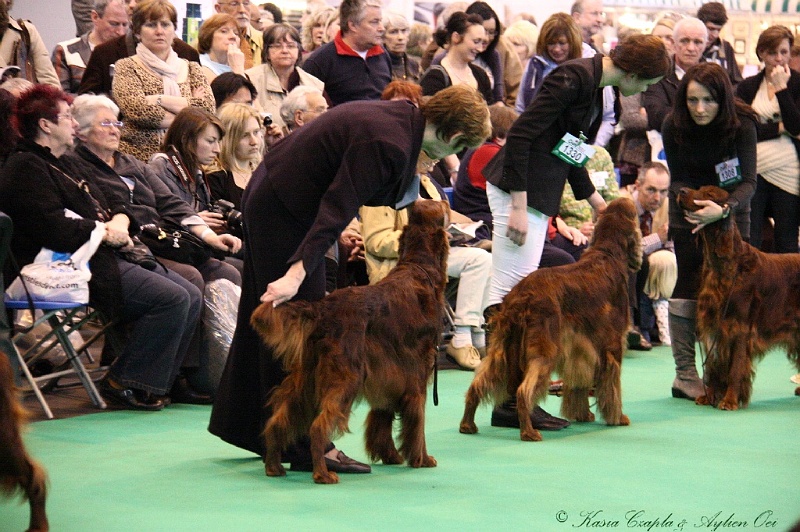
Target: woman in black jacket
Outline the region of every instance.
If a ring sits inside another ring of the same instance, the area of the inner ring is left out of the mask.
[[[756,53],[766,66],[760,73],[741,82],[736,89],[736,95],[753,107],[759,118],[757,130],[758,140],[757,182],[756,191],[751,203],[751,220],[750,243],[756,247],[761,247],[763,224],[767,217],[774,218],[774,253],[798,253],[798,226],[800,222],[800,163],[798,156],[800,145],[797,136],[800,132],[800,74],[789,69],[790,50],[795,40],[792,32],[784,26],[771,26],[760,34],[756,47]]]
[[[177,375],[199,316],[201,296],[191,284],[170,271],[152,272],[122,259],[114,250],[130,243],[129,230],[139,229],[122,204],[108,201],[82,169],[59,159],[72,144],[75,124],[70,108],[70,97],[58,89],[48,86],[38,85],[22,94],[18,101],[17,116],[21,137],[17,151],[9,157],[0,174],[0,208],[13,219],[15,227],[12,249],[21,265],[29,264],[42,247],[71,254],[86,242],[98,223],[106,228],[103,243],[91,260],[90,304],[116,320],[129,325],[130,334],[123,351],[111,366],[99,389],[103,396],[127,408],[146,410],[161,410],[167,403],[160,397],[169,393]],[[80,218],[68,216],[67,211],[77,214]]]

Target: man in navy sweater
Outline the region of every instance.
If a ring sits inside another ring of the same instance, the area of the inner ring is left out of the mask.
[[[379,100],[383,89],[392,79],[391,60],[381,44],[384,31],[380,3],[376,0],[344,0],[340,6],[340,18],[341,30],[334,40],[313,52],[303,63],[303,69],[325,83],[325,89],[333,105],[356,100]]]

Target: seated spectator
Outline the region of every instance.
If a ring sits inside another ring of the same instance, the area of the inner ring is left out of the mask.
[[[620,190],[616,178],[613,162],[608,151],[601,147],[594,145],[595,153],[585,166],[596,189],[607,203],[620,196]],[[587,238],[591,239],[594,228],[591,205],[585,200],[576,200],[571,186],[567,181],[561,200],[559,211],[560,217],[569,225],[580,230]]]
[[[260,64],[263,52],[263,33],[251,25],[251,18],[250,9],[251,3],[249,0],[231,1],[214,0],[214,8],[217,13],[224,13],[233,16],[237,23],[240,40],[240,49],[244,56],[244,68],[248,69]]]
[[[118,119],[119,108],[107,96],[81,95],[74,101],[73,114],[78,125],[77,134],[79,141],[74,152],[63,157],[77,166],[82,164],[94,178],[97,185],[107,198],[125,205],[126,211],[138,225],[153,224],[164,226],[164,220],[171,220],[183,226],[214,249],[225,253],[241,244],[228,234],[218,235],[212,231],[190,206],[171,192],[146,164],[133,157],[119,152],[120,126]],[[201,272],[214,271],[216,259],[208,259],[212,264],[195,267],[159,257],[163,265],[176,272],[203,292],[205,287]],[[186,381],[193,381],[192,374],[200,368],[200,343],[198,338],[191,346],[182,366],[182,375],[189,377]],[[183,389],[185,402],[204,404],[210,403],[210,396],[196,393],[188,386]]]
[[[167,404],[164,395],[171,394],[174,402],[185,399],[185,380],[178,375],[200,315],[203,294],[174,272],[164,269],[149,270],[128,261],[114,251],[131,243],[129,232],[135,231],[138,225],[129,215],[124,203],[106,197],[96,185],[92,173],[61,158],[72,145],[75,123],[70,110],[70,97],[55,87],[39,85],[21,94],[16,109],[21,138],[17,152],[11,155],[0,172],[0,209],[13,219],[15,226],[12,249],[20,265],[30,264],[42,247],[69,254],[84,244],[99,223],[105,228],[103,243],[91,259],[90,305],[130,329],[127,341],[98,388],[104,397],[126,408],[145,410],[160,410]],[[79,217],[67,216],[68,210]]]
[[[57,44],[53,51],[51,60],[60,81],[62,89],[68,93],[77,93],[87,64],[94,48],[100,44],[125,35],[129,23],[126,8],[123,0],[97,0],[91,12],[92,29],[83,35]]]
[[[35,83],[42,83],[60,87],[60,83],[49,57],[48,50],[35,26],[29,21],[17,20],[11,17],[9,13],[13,6],[13,0],[0,0],[0,66],[15,65],[21,69],[20,76]]]
[[[519,59],[521,66],[523,72],[529,61],[536,53],[536,49],[539,32],[538,27],[531,23],[525,20],[517,20],[507,27],[501,38],[515,51]]]
[[[0,88],[7,90],[15,97],[19,97],[21,94],[34,86],[34,84],[26,79],[18,77],[12,77],[0,83]]]
[[[668,169],[661,162],[649,162],[642,165],[635,187],[623,188],[620,194],[630,197],[635,203],[639,217],[642,236],[642,243],[644,259],[640,271],[631,276],[630,299],[634,326],[647,341],[651,341],[651,331],[657,327],[659,341],[664,345],[671,345],[668,322],[668,300],[671,296],[677,279],[677,263],[672,244],[668,239],[669,218],[667,197],[669,192],[670,176]]]
[[[404,80],[416,82],[420,79],[421,72],[418,60],[407,55],[407,49],[409,33],[409,25],[407,19],[402,15],[395,13],[387,13],[384,17],[383,23],[385,28],[385,31],[383,36],[384,46],[387,51],[392,63],[392,78],[396,80]]]
[[[227,103],[240,103],[249,105],[253,105],[257,94],[256,89],[246,76],[229,72],[218,75],[210,84],[214,98],[217,110],[223,105]]]
[[[459,278],[454,312],[455,334],[446,349],[448,357],[463,369],[474,370],[480,363],[481,351],[485,351],[485,335],[483,327],[483,311],[486,305],[491,268],[491,255],[483,249],[464,246],[454,242],[450,250],[447,263],[447,273],[450,278]],[[397,262],[399,254],[399,238],[403,228],[409,222],[407,209],[396,210],[390,207],[361,207],[360,212],[367,269],[371,285],[384,278]],[[443,191],[427,176],[427,172],[436,162],[421,154],[417,167],[420,177],[420,190],[422,197],[437,200],[447,199]],[[452,210],[451,221],[455,223],[472,223],[470,219]]]
[[[79,95],[87,93],[111,95],[116,61],[135,55],[139,40],[130,27],[124,36],[116,38],[99,45],[93,50],[88,62],[78,90]],[[197,50],[185,42],[176,37],[172,41],[171,45],[178,57],[193,62],[199,62],[199,56]],[[131,21],[137,10],[152,10],[151,1],[135,0],[126,0],[129,16]]]
[[[280,114],[282,119],[286,125],[286,134],[297,128],[306,124],[321,114],[327,111],[328,105],[323,94],[319,89],[309,86],[298,86],[293,89],[282,103],[280,109]]]
[[[225,133],[220,142],[219,155],[213,163],[206,176],[213,201],[223,200],[231,203],[234,209],[241,212],[242,195],[255,169],[263,158],[264,138],[260,115],[252,106],[232,102],[221,107],[217,115]],[[232,227],[226,223],[227,230],[238,236],[242,235],[240,223]]]
[[[264,31],[274,24],[283,22],[283,14],[280,8],[273,3],[264,3],[259,5],[260,15],[260,23],[262,27],[257,29],[263,32]]]
[[[247,71],[247,75],[257,89],[256,106],[260,112],[271,114],[272,124],[267,132],[267,136],[280,137],[281,131],[285,124],[279,113],[281,103],[288,93],[298,85],[312,86],[320,90],[324,90],[324,85],[320,80],[309,74],[299,67],[300,46],[300,36],[294,28],[287,24],[276,24],[269,28],[264,35],[264,55],[262,64]]]
[[[237,21],[233,16],[222,13],[216,13],[203,22],[199,29],[198,38],[198,51],[200,55],[200,62],[207,80],[210,84],[218,75],[229,72],[244,75],[244,55],[240,48]]]
[[[141,42],[136,46],[136,55],[118,60],[115,66],[115,75],[113,83],[113,95],[125,118],[119,150],[146,162],[158,150],[165,131],[180,111],[190,106],[201,107],[210,111],[214,110],[213,94],[199,64],[180,59],[171,47],[177,25],[177,13],[173,5],[165,0],[149,0],[138,6],[134,12],[132,24],[133,33]]]

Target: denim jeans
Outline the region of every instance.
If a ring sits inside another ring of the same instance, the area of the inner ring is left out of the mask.
[[[159,395],[167,394],[177,375],[199,318],[203,300],[202,293],[193,285],[175,272],[159,267],[153,272],[122,260],[118,259],[122,288],[123,307],[121,321],[129,326],[129,334],[123,350],[109,370],[111,377],[120,384]]]

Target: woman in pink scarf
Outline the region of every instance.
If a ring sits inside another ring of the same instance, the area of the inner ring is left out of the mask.
[[[198,106],[214,112],[213,94],[200,65],[179,58],[172,48],[177,24],[177,13],[173,5],[166,0],[145,0],[133,13],[132,30],[139,41],[135,55],[116,62],[112,88],[113,96],[122,111],[125,123],[119,149],[144,161],[158,151],[165,132],[178,112],[189,106]]]

